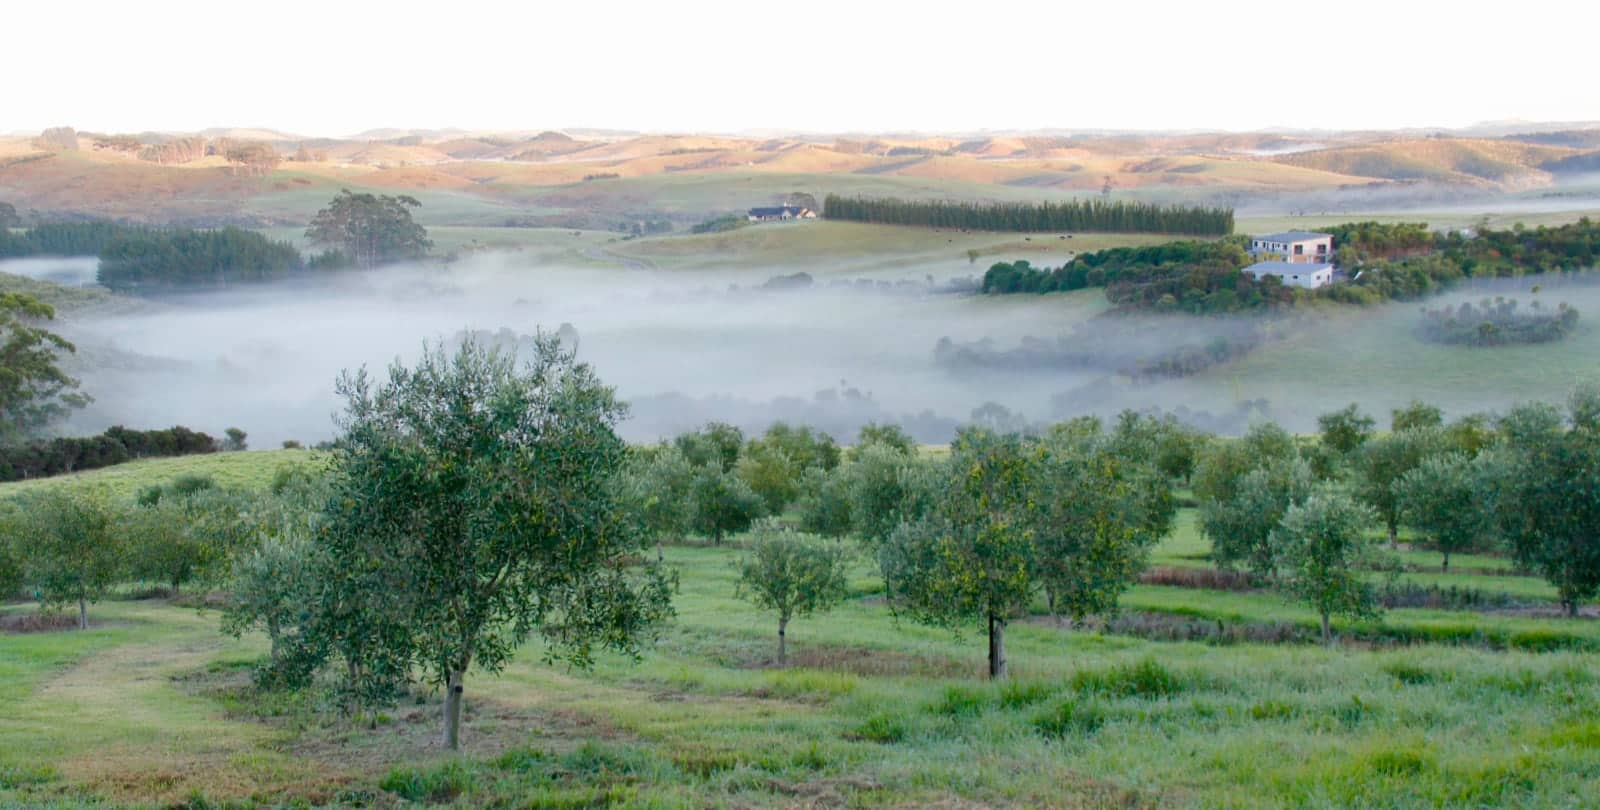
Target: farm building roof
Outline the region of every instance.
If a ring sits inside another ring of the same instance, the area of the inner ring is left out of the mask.
[[[1250,265],[1242,270],[1253,275],[1267,274],[1274,275],[1289,274],[1293,275],[1312,274],[1332,268],[1332,264],[1320,264],[1298,263],[1279,261],[1264,261]]]

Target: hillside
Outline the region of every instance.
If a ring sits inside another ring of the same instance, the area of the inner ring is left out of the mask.
[[[780,199],[789,191],[885,194],[915,192],[964,199],[1040,199],[1110,193],[1141,198],[1218,200],[1428,183],[1487,192],[1538,188],[1600,164],[1592,132],[1576,131],[1507,139],[1357,133],[1308,136],[1293,133],[1096,135],[997,134],[978,137],[760,137],[666,134],[383,132],[381,138],[305,139],[273,132],[221,130],[184,140],[172,135],[79,135],[79,149],[47,148],[30,138],[0,139],[0,198],[40,217],[95,216],[150,222],[234,223],[257,226],[302,224],[329,192],[344,187],[417,194],[429,224],[476,225],[534,224],[609,228],[621,221],[664,216],[682,224]],[[227,161],[220,149],[253,140],[276,150],[282,162],[264,173]]]

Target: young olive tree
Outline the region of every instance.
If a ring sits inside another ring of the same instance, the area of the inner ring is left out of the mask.
[[[1105,438],[1095,435],[1081,438],[1053,435],[1043,442],[1033,514],[1035,548],[1032,575],[1043,591],[1052,617],[1064,612],[1075,620],[1114,609],[1120,595],[1134,582],[1147,563],[1148,552],[1170,529],[1176,510],[1168,471],[1159,468],[1153,455],[1134,451],[1114,435]]]
[[[1363,568],[1375,557],[1375,550],[1365,531],[1377,521],[1373,510],[1334,487],[1325,485],[1299,503],[1288,508],[1271,542],[1282,549],[1286,590],[1320,615],[1323,643],[1332,644],[1331,617],[1336,615],[1359,618],[1376,615],[1380,609],[1374,589],[1363,579]]]
[[[1208,501],[1200,508],[1199,521],[1204,532],[1212,541],[1212,560],[1220,567],[1227,569],[1244,568],[1260,579],[1271,580],[1278,570],[1282,551],[1273,541],[1273,533],[1290,507],[1303,501],[1315,488],[1315,477],[1309,464],[1297,457],[1275,460],[1242,476],[1234,487],[1233,497],[1223,502]]]
[[[849,464],[844,469],[848,499],[847,508],[855,534],[870,544],[882,543],[903,523],[916,521],[932,508],[938,486],[931,466],[886,444],[874,442],[858,448]]]
[[[990,678],[1004,678],[1007,668],[1003,635],[1008,621],[1023,611],[1035,590],[1031,575],[1035,562],[1033,498],[1038,487],[1036,454],[1017,435],[1000,435],[978,428],[968,428],[958,436],[944,470],[943,483],[930,514],[919,520],[902,523],[878,549],[891,609],[920,623],[953,628],[974,618],[987,628]]]
[[[632,450],[619,481],[622,501],[632,518],[648,538],[656,542],[658,563],[663,559],[664,540],[681,538],[691,530],[694,515],[692,497],[696,472],[676,446],[663,443],[657,447]]]
[[[1442,445],[1442,436],[1437,427],[1409,427],[1365,442],[1356,456],[1353,467],[1354,495],[1373,509],[1386,529],[1390,548],[1398,545],[1398,530],[1402,516],[1401,504],[1396,485],[1404,475],[1419,466],[1425,458],[1437,452]]]
[[[24,573],[27,583],[36,590],[43,605],[52,608],[75,603],[78,608],[79,629],[88,629],[87,604],[98,601],[126,573],[126,552],[122,524],[125,516],[105,492],[89,488],[70,489],[59,487],[26,496],[20,503],[19,518],[15,526],[15,541],[25,553]]]
[[[643,539],[618,506],[615,482],[628,452],[614,427],[626,409],[586,364],[579,363],[553,336],[539,335],[527,363],[519,368],[514,357],[469,339],[451,356],[440,346],[427,347],[412,368],[392,364],[386,382],[376,383],[364,372],[343,375],[337,388],[346,401],[321,539],[333,570],[344,574],[363,605],[380,598],[382,625],[406,628],[392,644],[445,691],[443,738],[448,748],[458,748],[465,678],[471,667],[497,672],[531,633],[543,637],[550,656],[587,666],[598,646],[635,652],[643,633],[670,612],[668,583],[656,567],[636,561]]]
[[[735,594],[759,608],[776,612],[778,616],[778,665],[786,666],[786,631],[791,619],[829,611],[848,596],[847,569],[849,559],[845,546],[785,529],[774,521],[767,521],[753,532],[748,552],[734,564],[738,574]]]
[[[726,534],[744,531],[765,514],[765,502],[739,475],[722,469],[714,463],[698,468],[691,485],[690,498],[692,509],[691,524],[696,531],[720,545]]]
[[[851,529],[849,478],[847,474],[848,467],[837,467],[830,471],[814,467],[805,470],[800,482],[800,494],[797,501],[801,530],[815,534],[834,538],[846,536]]]
[[[1533,423],[1544,423],[1543,416],[1530,419],[1499,447],[1484,453],[1493,460],[1483,466],[1489,482],[1481,491],[1493,499],[1496,525],[1520,564],[1538,571],[1556,588],[1563,609],[1570,616],[1576,616],[1581,602],[1600,594],[1600,432],[1582,427],[1567,431],[1551,430]]]
[[[1403,475],[1395,485],[1401,512],[1407,523],[1423,534],[1425,546],[1442,554],[1442,570],[1447,573],[1451,554],[1473,550],[1487,542],[1493,530],[1479,465],[1463,453],[1449,452],[1424,459],[1419,466]]]

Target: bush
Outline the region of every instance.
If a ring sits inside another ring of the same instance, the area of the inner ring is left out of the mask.
[[[906,724],[900,716],[884,712],[880,712],[872,715],[852,732],[855,738],[880,743],[901,743],[908,735]]]
[[[1114,697],[1135,697],[1148,699],[1172,696],[1183,691],[1187,687],[1183,679],[1153,659],[1145,659],[1133,665],[1119,665],[1103,670],[1078,670],[1069,682],[1072,688],[1082,694],[1099,694]]]
[[[1047,737],[1061,739],[1073,736],[1085,736],[1093,734],[1103,726],[1106,720],[1105,712],[1095,701],[1067,700],[1052,708],[1042,712],[1034,717],[1033,724],[1037,731]]]

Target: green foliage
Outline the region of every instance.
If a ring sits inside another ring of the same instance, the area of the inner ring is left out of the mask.
[[[855,444],[851,447],[850,454],[852,461],[862,449],[873,444],[880,444],[908,456],[915,456],[917,449],[917,443],[899,424],[870,422],[860,427]]]
[[[746,216],[734,214],[729,214],[710,219],[691,226],[691,234],[720,233],[735,230],[751,224]]]
[[[647,537],[658,540],[680,538],[691,530],[694,516],[692,494],[696,472],[676,446],[663,443],[656,447],[631,453],[619,482],[624,506]]]
[[[1362,412],[1357,404],[1353,403],[1340,410],[1324,414],[1318,417],[1318,425],[1322,444],[1342,457],[1356,450],[1370,438],[1376,423],[1372,417]]]
[[[1405,406],[1395,409],[1391,413],[1391,431],[1398,432],[1420,428],[1435,428],[1443,425],[1443,412],[1437,406],[1417,400],[1413,400]]]
[[[732,472],[722,470],[715,463],[697,469],[690,488],[690,501],[692,505],[691,525],[695,531],[720,544],[726,534],[744,531],[765,513],[765,501],[743,478]]]
[[[849,467],[836,467],[832,472],[814,467],[806,470],[800,480],[797,507],[800,518],[800,527],[803,531],[829,537],[842,537],[850,532],[852,528]]]
[[[1099,200],[1031,203],[983,203],[906,200],[891,198],[849,198],[830,193],[825,199],[822,214],[827,219],[899,225],[1022,232],[1065,231],[1223,235],[1233,232],[1234,212],[1227,208],[1152,204],[1118,200],[1110,202]]]
[[[786,662],[786,629],[791,619],[829,611],[848,596],[847,570],[849,558],[844,545],[788,530],[772,521],[754,530],[746,555],[735,564],[738,575],[736,595],[761,609],[776,612],[779,625],[779,665]]]
[[[421,203],[409,195],[392,196],[356,193],[343,189],[328,206],[317,212],[306,232],[306,238],[314,245],[340,251],[358,267],[369,268],[383,263],[422,258],[433,247],[425,229],[413,221],[410,209],[420,207]]]
[[[1145,567],[1149,550],[1170,530],[1175,511],[1169,478],[1151,464],[1149,449],[1098,434],[1087,436],[1053,434],[1039,445],[1032,500],[1031,535],[1034,546],[1029,577],[1045,592],[1052,615],[1063,613],[1075,619],[1114,610],[1117,600]]]
[[[375,624],[385,652],[395,663],[410,661],[447,692],[445,743],[456,747],[463,681],[470,666],[497,672],[529,634],[539,633],[549,655],[586,666],[601,646],[631,652],[653,624],[668,613],[668,584],[655,567],[635,564],[630,555],[641,544],[617,502],[616,481],[627,451],[613,427],[625,410],[586,364],[581,364],[552,337],[540,336],[522,369],[513,357],[466,340],[453,356],[431,346],[412,368],[391,365],[387,381],[377,385],[363,372],[342,376],[338,387],[346,405],[321,540],[337,578],[324,588],[361,606],[338,624],[358,631]],[[322,608],[340,614],[338,600],[324,599]]]
[[[1419,427],[1414,425],[1426,424],[1427,419],[1404,415],[1397,411],[1395,422],[1409,426],[1365,442],[1353,461],[1353,483],[1356,496],[1374,510],[1386,528],[1392,545],[1396,540],[1403,508],[1395,485],[1403,476],[1420,465],[1423,460],[1443,447],[1443,435],[1437,427]]]
[[[903,523],[919,519],[932,508],[936,499],[934,473],[927,464],[887,444],[877,441],[854,447],[852,460],[844,469],[847,509],[854,533],[872,545],[883,542]]]
[[[65,418],[72,410],[84,407],[91,399],[78,392],[80,382],[61,370],[58,357],[77,351],[72,343],[36,324],[54,318],[54,309],[29,295],[0,291],[0,445],[16,443]]]
[[[1576,330],[1579,317],[1578,310],[1563,302],[1554,310],[1546,310],[1535,300],[1527,310],[1519,312],[1517,300],[1497,297],[1493,302],[1486,299],[1475,306],[1465,301],[1456,308],[1422,309],[1417,334],[1424,341],[1456,345],[1489,346],[1542,343],[1565,339]]]
[[[15,481],[102,468],[142,457],[165,457],[213,453],[218,445],[210,436],[179,426],[164,430],[136,431],[116,426],[94,437],[65,437],[0,447],[0,481]]]
[[[98,601],[125,574],[127,560],[125,535],[121,528],[126,517],[122,509],[101,491],[86,489],[77,491],[49,490],[27,495],[19,501],[16,516],[9,527],[15,544],[24,552],[24,578],[46,607],[58,607],[76,603],[79,607],[79,628],[87,628],[86,605]]]
[[[1482,489],[1494,495],[1496,524],[1519,563],[1539,571],[1557,589],[1562,605],[1575,616],[1579,602],[1600,593],[1600,433],[1585,421],[1564,430],[1558,413],[1546,406],[1520,406],[1501,420],[1504,441],[1483,470],[1488,482]]]
[[[1290,508],[1305,501],[1314,490],[1316,480],[1311,468],[1306,462],[1293,457],[1273,459],[1243,475],[1235,486],[1233,497],[1224,501],[1208,500],[1202,503],[1199,521],[1204,531],[1212,540],[1212,560],[1220,567],[1226,569],[1242,568],[1263,579],[1272,579],[1281,567],[1285,550],[1276,542],[1275,531]]]
[[[106,246],[120,239],[136,237],[153,229],[103,222],[78,222],[74,223],[49,223],[37,225],[22,233],[10,233],[0,228],[0,259],[32,256],[99,256]]]
[[[121,235],[109,241],[100,251],[99,283],[113,291],[144,292],[200,287],[220,288],[239,283],[255,283],[286,279],[301,271],[303,266],[299,252],[289,243],[269,240],[260,233],[230,227],[219,230],[149,229]]]
[[[803,468],[785,449],[773,444],[752,442],[739,460],[735,468],[736,476],[763,500],[765,514],[780,514],[799,495],[799,480]]]
[[[1359,267],[1373,260],[1390,259],[1432,251],[1435,246],[1435,237],[1425,222],[1380,223],[1375,220],[1337,225],[1322,230],[1333,237],[1333,243],[1337,246],[1336,259],[1341,266],[1348,268]]]
[[[1450,554],[1480,549],[1490,542],[1493,518],[1487,507],[1490,502],[1489,491],[1497,471],[1484,468],[1498,460],[1494,454],[1485,454],[1476,459],[1459,452],[1447,452],[1426,458],[1416,467],[1402,475],[1393,486],[1404,520],[1423,535],[1426,546],[1443,554],[1443,569],[1448,570]]]
[[[1331,641],[1330,617],[1337,615],[1353,618],[1364,618],[1376,615],[1380,610],[1373,587],[1363,577],[1362,570],[1373,563],[1375,552],[1365,532],[1377,517],[1370,508],[1330,485],[1325,485],[1298,504],[1289,507],[1270,542],[1281,549],[1285,589],[1298,600],[1312,608],[1322,619],[1323,641]]]
[[[712,421],[699,430],[685,433],[674,438],[674,443],[691,465],[698,468],[714,464],[724,472],[731,471],[737,463],[745,441],[742,431],[730,424]]]

